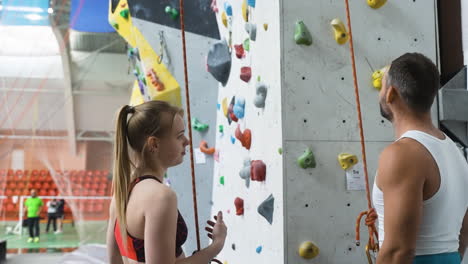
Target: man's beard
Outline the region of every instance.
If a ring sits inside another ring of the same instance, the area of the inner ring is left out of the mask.
[[[381,116],[391,122],[392,122],[393,118],[393,116],[391,112],[390,111],[386,111],[381,102],[379,105],[380,106],[380,110]]]

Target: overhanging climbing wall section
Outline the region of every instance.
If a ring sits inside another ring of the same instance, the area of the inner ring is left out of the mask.
[[[282,2],[281,18],[282,46],[282,85],[283,129],[285,164],[285,232],[287,263],[366,263],[364,250],[368,235],[365,225],[361,230],[361,247],[355,246],[355,222],[359,212],[368,209],[364,191],[350,189],[362,189],[357,180],[347,184],[345,173],[338,162],[337,156],[343,152],[356,155],[362,161],[361,154],[349,48],[349,44],[338,23],[334,23],[337,37],[331,23],[336,17],[346,24],[345,0],[316,1],[286,0]],[[435,1],[389,1],[377,10],[369,7],[365,0],[350,1],[355,51],[368,158],[370,183],[373,183],[378,157],[383,148],[394,139],[391,124],[381,118],[378,103],[378,91],[373,87],[372,73],[388,64],[395,58],[406,52],[420,52],[437,62]],[[309,260],[301,258],[297,252],[303,241],[311,241],[320,249],[318,256]],[[315,154],[316,167],[304,169],[298,166],[297,160],[308,147]],[[295,43],[295,24],[301,20],[311,35],[312,43],[299,35],[297,40],[301,45]],[[349,171],[351,180],[355,180],[361,170],[357,164]],[[354,168],[357,175],[350,175]]]
[[[228,235],[225,247],[218,258],[229,263],[283,263],[284,255],[283,222],[283,198],[282,159],[281,110],[280,63],[279,2],[266,0],[248,1],[239,1],[235,0],[227,1],[218,0],[214,3],[218,10],[217,15],[220,34],[224,40],[214,46],[208,55],[208,66],[211,73],[219,79],[216,146],[212,214],[219,210],[223,211],[228,229]],[[229,43],[231,43],[231,53],[229,53]]]

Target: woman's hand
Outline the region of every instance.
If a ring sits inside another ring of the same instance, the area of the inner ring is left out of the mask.
[[[208,232],[207,236],[213,240],[213,241],[212,245],[220,252],[224,246],[227,234],[227,228],[223,220],[223,216],[222,212],[218,212],[217,216],[214,216],[216,223],[212,221],[207,221],[207,224],[212,227],[207,227],[204,229]]]

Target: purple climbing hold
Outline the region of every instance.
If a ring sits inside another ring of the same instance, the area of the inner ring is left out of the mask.
[[[225,40],[221,40],[214,43],[211,47],[208,53],[207,60],[207,64],[208,70],[216,80],[220,82],[224,86],[225,86],[229,78],[230,73],[231,69],[231,55],[229,51],[229,48]]]

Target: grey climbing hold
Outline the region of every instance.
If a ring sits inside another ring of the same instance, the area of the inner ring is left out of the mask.
[[[251,162],[250,158],[246,158],[244,161],[244,164],[242,169],[240,170],[239,174],[241,178],[245,180],[246,186],[248,189],[250,185],[251,171]]]
[[[264,201],[260,204],[257,211],[261,215],[262,215],[271,225],[273,220],[274,204],[274,198],[272,194],[270,194],[270,196]]]
[[[211,47],[208,53],[207,62],[208,70],[216,80],[220,82],[224,86],[225,86],[229,78],[230,73],[231,69],[231,55],[229,51],[229,48],[225,40],[221,40],[214,43]]]
[[[249,22],[245,24],[245,29],[249,35],[250,39],[253,41],[257,40],[256,39],[257,28],[256,24],[250,23]]]
[[[265,84],[263,83],[257,83],[256,88],[256,95],[254,99],[254,105],[259,108],[261,108],[265,107],[265,102],[267,94],[267,88]]]

